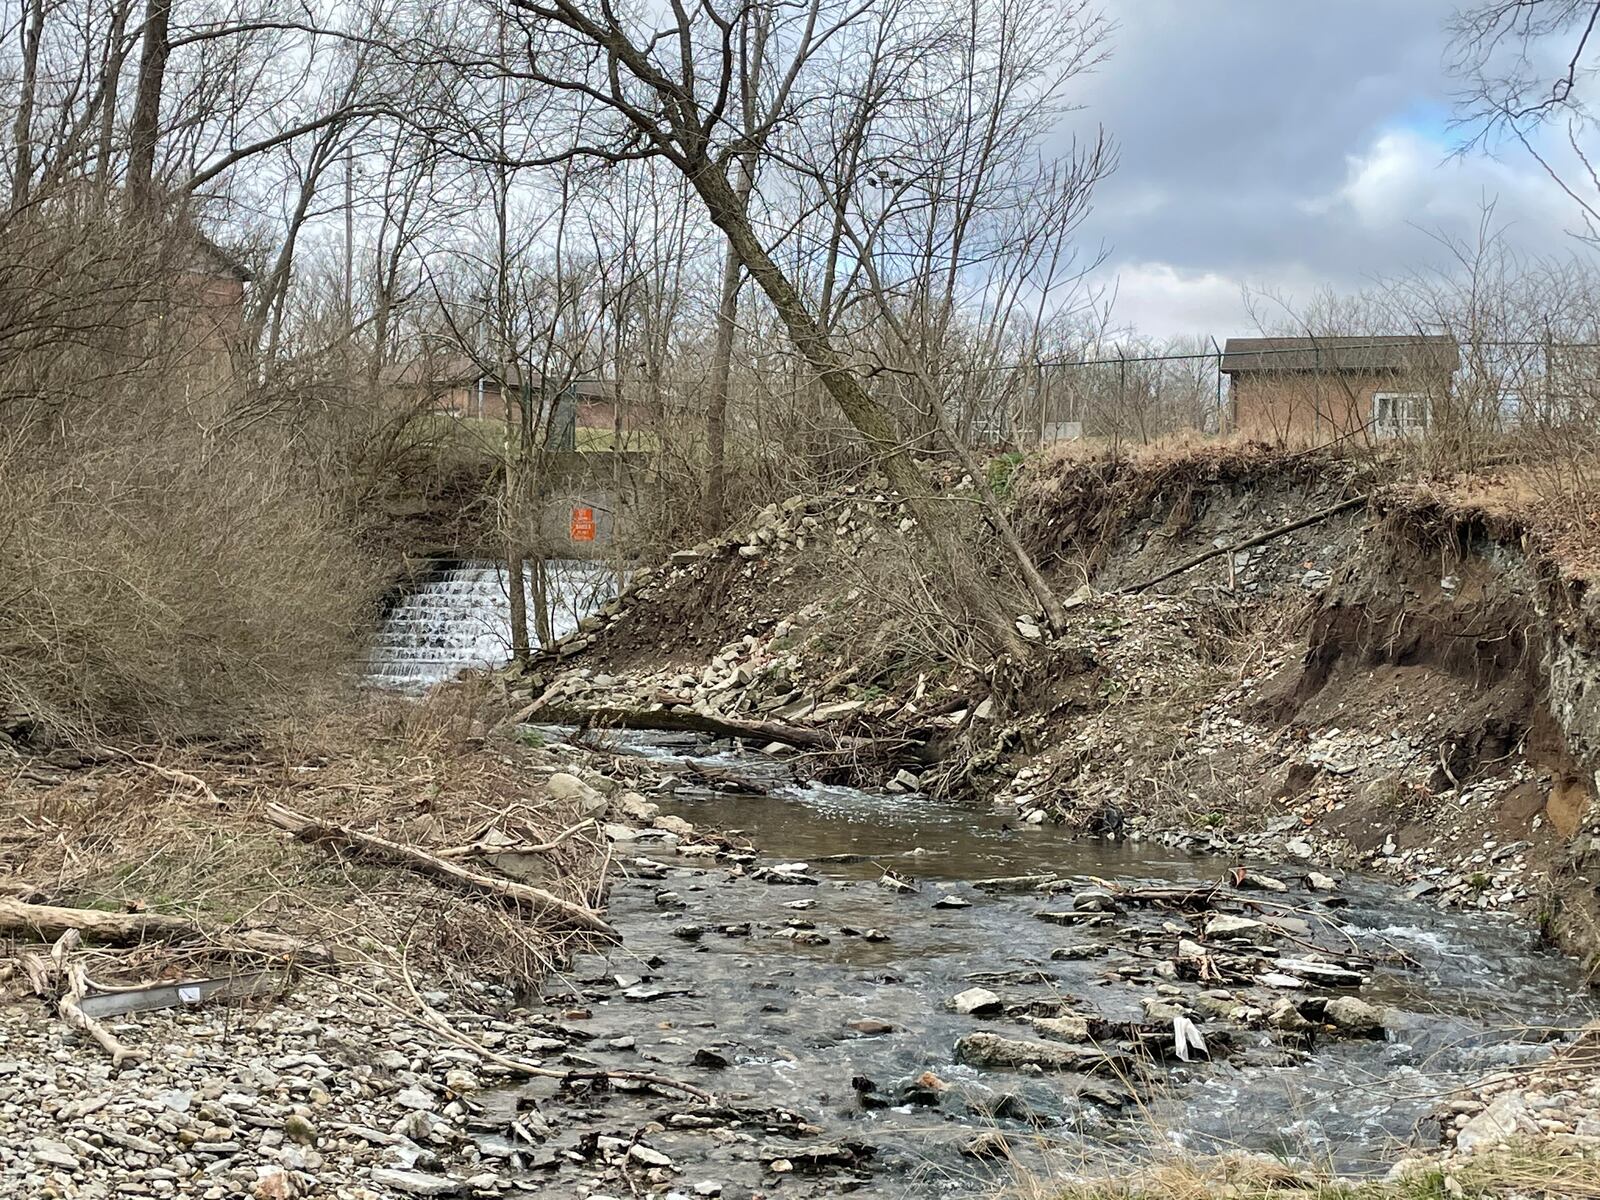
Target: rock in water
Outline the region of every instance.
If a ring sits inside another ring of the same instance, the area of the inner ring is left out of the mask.
[[[1074,1043],[1087,1041],[1090,1036],[1089,1020],[1085,1017],[1070,1014],[1054,1017],[1039,1017],[1031,1019],[1031,1025],[1036,1032],[1051,1040]]]
[[[1302,1032],[1313,1027],[1311,1022],[1305,1019],[1291,1000],[1285,998],[1278,1001],[1268,1016],[1268,1023],[1274,1028],[1287,1032]]]
[[[629,1147],[628,1157],[634,1161],[653,1167],[671,1167],[674,1163],[669,1156],[648,1146],[637,1143]]]
[[[1384,1032],[1384,1014],[1379,1008],[1355,997],[1349,996],[1339,996],[1328,1000],[1325,1007],[1326,1020],[1343,1031],[1360,1036],[1381,1037]]]
[[[1206,923],[1204,931],[1206,937],[1222,937],[1255,932],[1264,929],[1263,924],[1259,921],[1236,915],[1219,913],[1210,917]]]
[[[1112,894],[1102,889],[1091,888],[1077,892],[1072,899],[1073,910],[1079,912],[1113,912],[1117,908]]]
[[[964,1155],[979,1158],[1002,1158],[1009,1157],[1009,1147],[1004,1135],[994,1129],[979,1134],[963,1145],[960,1152]]]
[[[1365,980],[1359,972],[1337,964],[1302,958],[1283,958],[1276,960],[1275,966],[1278,970],[1331,987],[1360,987]]]
[[[618,798],[616,804],[619,813],[626,820],[636,825],[647,825],[656,819],[660,814],[659,806],[638,793],[624,790]]]
[[[1109,1055],[1102,1050],[1056,1042],[1046,1042],[1008,1038],[992,1033],[972,1033],[959,1038],[954,1049],[957,1062],[976,1067],[1011,1068],[1036,1067],[1043,1070],[1068,1071],[1084,1073],[1114,1073],[1124,1065],[1123,1056]]]
[[[892,1023],[870,1018],[854,1020],[845,1023],[847,1028],[863,1036],[880,1036],[894,1032],[896,1027]]]
[[[1000,877],[973,880],[973,886],[979,890],[991,893],[1021,893],[1034,891],[1057,880],[1058,876],[1054,874],[1034,874],[1034,875]]]
[[[1002,1000],[995,992],[980,987],[968,989],[952,997],[950,1005],[959,1014],[982,1016],[997,1013],[1002,1009]]]

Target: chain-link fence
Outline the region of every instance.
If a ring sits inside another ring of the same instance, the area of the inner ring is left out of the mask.
[[[1287,444],[1309,444],[1343,438],[1374,440],[1421,436],[1433,431],[1482,434],[1535,430],[1563,430],[1600,433],[1600,343],[1469,341],[1419,336],[1407,337],[1233,339],[1209,352],[1150,355],[1113,354],[1003,368],[1004,384],[989,381],[964,390],[963,401],[976,411],[968,423],[975,443],[1019,447],[1060,442],[1149,444],[1178,434],[1241,435]]]

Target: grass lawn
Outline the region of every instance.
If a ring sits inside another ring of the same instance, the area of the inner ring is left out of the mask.
[[[498,455],[503,452],[507,431],[503,420],[437,413],[422,418],[441,436],[458,442],[468,448]],[[576,451],[583,453],[609,452],[618,446],[615,431],[610,428],[579,427],[576,431]],[[654,452],[660,449],[660,437],[652,431],[633,430],[622,433],[621,449],[626,452]]]

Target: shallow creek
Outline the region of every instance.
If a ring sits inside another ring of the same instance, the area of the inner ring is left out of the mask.
[[[1363,959],[1361,988],[1262,986],[1252,977],[1200,982],[1170,976],[1179,937],[1199,940],[1210,913],[1143,904],[1074,914],[1074,894],[1086,889],[1215,884],[1235,864],[1128,842],[1075,841],[1047,828],[1011,830],[1003,817],[910,794],[889,795],[794,781],[783,761],[672,735],[613,735],[613,749],[734,771],[771,789],[759,797],[682,789],[662,807],[702,827],[740,831],[760,852],[742,871],[643,841],[615,847],[623,873],[611,896],[611,916],[626,942],[606,956],[586,956],[546,989],[551,1015],[586,1039],[566,1061],[655,1072],[697,1084],[735,1108],[789,1110],[822,1130],[798,1139],[778,1115],[696,1129],[687,1117],[647,1141],[672,1159],[678,1191],[721,1182],[724,1194],[930,1196],[991,1190],[1009,1167],[961,1152],[985,1131],[1000,1131],[1023,1168],[1050,1174],[1175,1148],[1200,1152],[1243,1149],[1359,1172],[1380,1170],[1402,1145],[1438,1141],[1425,1117],[1443,1096],[1498,1066],[1546,1053],[1552,1030],[1582,1021],[1581,977],[1574,963],[1536,948],[1529,930],[1497,916],[1437,911],[1379,880],[1346,874],[1335,893],[1306,891],[1303,866],[1256,863],[1257,870],[1291,885],[1287,892],[1224,890],[1220,911],[1281,914],[1291,933],[1251,937],[1266,956]],[[1389,1009],[1383,1038],[1319,1036],[1306,1048],[1274,1029],[1199,1014],[1198,1027],[1212,1042],[1212,1062],[1149,1061],[1095,1078],[957,1063],[956,1040],[977,1031],[1040,1040],[1016,1005],[1157,1025],[1140,1002],[1172,1003],[1218,987],[1268,1011],[1281,997],[1352,995]],[[642,1092],[567,1093],[536,1087],[522,1096],[571,1144],[585,1132],[629,1138],[640,1124],[695,1109]],[[545,1149],[540,1196],[618,1193],[551,1154]],[[1000,994],[1008,1012],[964,1017],[948,1007],[951,996],[980,984]],[[974,881],[1046,874],[1057,876],[1056,893],[983,890]],[[762,868],[802,862],[816,883],[761,882]],[[915,881],[915,891],[894,892],[878,884],[886,867]],[[804,1149],[844,1145],[842,1154],[814,1164]],[[966,901],[969,907],[935,908],[942,896]]]

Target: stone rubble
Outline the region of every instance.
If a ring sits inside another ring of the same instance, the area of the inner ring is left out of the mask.
[[[468,1133],[478,1085],[502,1075],[500,1068],[400,1014],[410,1000],[402,988],[381,974],[361,972],[349,987],[335,980],[308,979],[280,1001],[251,1011],[216,1008],[147,1012],[118,1024],[125,1037],[153,1050],[149,1060],[114,1073],[104,1055],[34,1004],[20,1003],[0,1007],[0,1122],[8,1132],[0,1147],[0,1194],[90,1200],[135,1196],[292,1200],[305,1196],[382,1200],[395,1195],[498,1196],[506,1186]],[[473,1016],[474,1033],[505,1054],[539,1060],[539,1023]],[[509,1010],[509,997],[484,986],[481,999]]]

